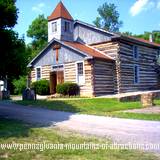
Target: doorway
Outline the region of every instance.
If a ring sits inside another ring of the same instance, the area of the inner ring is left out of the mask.
[[[60,84],[64,82],[64,72],[62,71],[53,71],[55,72],[51,72],[50,75],[50,94],[55,94],[56,92],[56,88],[57,84]]]

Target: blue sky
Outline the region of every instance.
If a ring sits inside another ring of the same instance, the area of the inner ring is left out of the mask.
[[[63,2],[66,7],[67,8],[74,19],[78,19],[91,24],[95,19],[98,14],[97,12],[97,8],[101,5],[106,2],[115,4],[120,14],[120,20],[122,20],[124,24],[120,31],[124,32],[125,31],[129,31],[135,34],[139,34],[144,32],[145,31],[160,30],[160,0],[63,0]],[[59,0],[17,0],[16,5],[19,10],[18,19],[18,24],[15,26],[15,30],[18,32],[20,36],[24,34],[27,43],[31,41],[32,40],[26,37],[26,32],[29,26],[36,17],[40,14],[44,14],[46,17],[50,15],[56,6],[58,4]]]

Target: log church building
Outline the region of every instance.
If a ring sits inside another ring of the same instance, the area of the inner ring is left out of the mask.
[[[159,88],[158,74],[156,70],[157,62],[159,58],[159,53],[160,45],[146,40],[125,36],[107,31],[96,27],[95,26],[79,20],[74,20],[73,18],[65,7],[60,1],[52,13],[48,18],[48,44],[28,65],[31,69],[31,81],[33,82],[42,79],[46,79],[50,81],[50,94],[56,94],[56,85],[65,82],[72,82],[77,83],[80,87],[80,96],[95,96],[131,92],[150,90],[155,90]]]

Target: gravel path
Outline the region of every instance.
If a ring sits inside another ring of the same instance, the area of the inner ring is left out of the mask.
[[[160,114],[160,106],[152,106],[154,107],[149,107],[138,109],[126,110],[122,112],[136,113],[140,113],[151,114]]]
[[[24,106],[8,103],[9,104],[0,102],[0,117],[4,117],[21,120],[37,125],[40,125],[46,127],[50,126],[51,127],[58,127],[62,129],[65,129],[78,132],[80,133],[93,135],[97,136],[110,138],[120,143],[132,143],[141,144],[152,143],[156,144],[159,143],[160,145],[160,122],[153,121],[135,120],[117,118],[113,118],[101,116],[88,115],[71,113],[65,112],[55,111],[46,109],[30,107]],[[156,152],[160,153],[160,150],[156,150]]]

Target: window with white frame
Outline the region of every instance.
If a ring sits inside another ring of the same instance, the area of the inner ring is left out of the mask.
[[[71,31],[70,30],[70,22],[65,21],[64,31],[67,32]]]
[[[57,32],[57,22],[53,22],[52,25],[52,32]]]
[[[41,78],[41,69],[42,68],[38,67],[36,69],[36,80],[40,80]]]
[[[134,59],[138,59],[139,55],[138,51],[138,47],[137,46],[133,46],[133,55]]]
[[[83,62],[80,62],[76,63],[77,67],[76,65],[77,71],[77,82],[80,86],[81,85],[85,83],[84,70],[84,63]]]
[[[134,82],[135,84],[139,83],[139,66],[138,65],[134,65]]]

